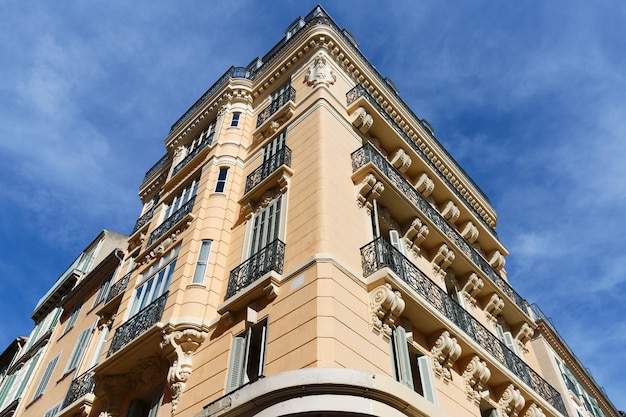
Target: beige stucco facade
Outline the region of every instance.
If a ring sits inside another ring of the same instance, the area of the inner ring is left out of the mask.
[[[508,253],[494,231],[497,217],[487,198],[440,145],[427,122],[415,116],[394,89],[362,55],[351,36],[338,28],[320,7],[296,22],[285,38],[259,62],[244,68],[231,68],[173,127],[165,139],[166,156],[148,172],[138,191],[145,207],[129,240],[121,266],[116,269],[116,292],[77,320],[76,330],[58,338],[53,352],[68,352],[81,330],[94,325],[105,344],[90,373],[95,385],[63,405],[56,416],[390,416],[559,416],[567,413],[561,394],[542,376],[541,353],[530,341],[538,328],[526,302],[508,284],[503,260]],[[17,415],[42,415],[70,389],[61,376],[52,374],[55,386]],[[60,325],[71,316],[73,297],[92,306],[98,288],[66,298]],[[81,362],[75,377],[88,370],[86,359]],[[90,342],[85,358],[99,350]]]

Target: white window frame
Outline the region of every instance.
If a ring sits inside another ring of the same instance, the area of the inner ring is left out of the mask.
[[[203,240],[200,247],[192,281],[193,284],[203,284],[205,280],[206,273],[207,267],[212,245],[213,240]]]
[[[132,317],[159,297],[163,295],[169,288],[171,277],[176,265],[177,257],[181,245],[178,245],[152,265],[147,271],[140,275],[139,285],[137,286],[131,307],[129,310],[128,318]]]
[[[87,365],[86,369],[90,369],[97,365],[102,354],[104,350],[108,336],[110,332],[110,327],[105,326],[100,332],[90,359]]]
[[[241,118],[242,112],[237,111],[232,113],[230,127],[238,127],[241,120]]]
[[[267,344],[268,317],[251,326],[244,332],[234,337],[233,340],[226,387],[226,392],[228,393],[236,389],[249,382],[254,381],[263,376],[264,372]]]
[[[43,394],[48,383],[51,377],[53,372],[60,357],[60,353],[48,362],[48,363],[43,374],[35,392],[33,396],[33,400],[34,400]]]

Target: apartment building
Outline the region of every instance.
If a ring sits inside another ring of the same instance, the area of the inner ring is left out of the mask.
[[[138,190],[143,206],[106,298],[97,304],[99,291],[114,265],[105,264],[90,285],[70,291],[61,304],[60,328],[73,320],[83,324],[57,338],[53,356],[38,374],[57,383],[23,398],[32,402],[17,415],[74,416],[326,416],[481,416],[574,416],[543,365],[545,353],[536,345],[542,327],[526,300],[509,285],[504,267],[507,251],[496,234],[497,214],[482,191],[439,143],[429,122],[416,116],[400,97],[395,86],[362,55],[357,41],[319,6],[287,27],[283,38],[268,53],[244,67],[231,67],[174,123],[164,139],[165,154],[146,174]],[[609,401],[597,401],[602,416],[618,416]],[[81,355],[73,355],[70,340],[81,346]],[[56,356],[65,369],[49,364]]]

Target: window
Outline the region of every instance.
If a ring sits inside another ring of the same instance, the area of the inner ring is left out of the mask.
[[[237,127],[239,124],[241,113],[239,112],[233,112],[230,126],[233,127]]]
[[[69,359],[63,374],[66,374],[78,367],[79,363],[81,362],[89,342],[92,333],[92,329],[93,328],[89,327],[82,332],[78,338]]]
[[[263,376],[265,360],[265,354],[268,323],[267,318],[251,326],[243,333],[233,338],[233,344],[231,353],[226,392],[230,392],[239,387],[249,382],[253,382]]]
[[[281,230],[281,211],[282,195],[267,205],[266,207],[255,215],[252,222],[252,230],[249,251],[249,256],[254,254],[279,237]]]
[[[45,413],[43,417],[53,417],[60,411],[62,407],[62,403],[59,403],[47,411]]]
[[[171,277],[176,264],[176,259],[180,246],[178,246],[164,256],[156,263],[151,266],[140,278],[144,282],[137,288],[130,312],[129,317],[133,316],[142,309],[147,306],[162,295],[168,290]]]
[[[421,354],[412,346],[408,343],[405,328],[398,326],[393,331],[391,341],[391,354],[395,379],[417,392],[432,403],[436,404],[435,390],[430,362],[430,358]]]
[[[70,330],[72,329],[74,325],[77,320],[82,304],[82,301],[72,312],[70,316],[67,321],[63,334],[65,334]]]
[[[216,192],[222,193],[224,191],[228,172],[228,167],[220,167],[218,177],[216,184],[215,191]]]
[[[108,294],[113,276],[114,274],[112,273],[103,281],[97,294],[93,305],[94,307],[97,306],[100,302],[104,301],[105,298]]]
[[[102,354],[110,331],[109,327],[104,326],[99,335],[93,352],[89,362],[86,369],[90,369],[97,365]]]
[[[164,384],[160,384],[156,389],[145,395],[139,398],[135,398],[130,402],[127,414],[127,417],[156,417],[158,413],[160,405],[162,401],[164,386]]]
[[[290,82],[288,82],[276,90],[270,95],[270,97],[272,108],[277,110],[285,104],[290,98],[290,94],[291,86]]]
[[[496,324],[496,334],[499,339],[504,342],[507,347],[517,355],[519,356],[519,351],[511,332],[509,331],[504,331],[502,324]]]
[[[42,395],[51,377],[53,371],[58,361],[60,354],[59,354],[49,361],[46,367],[42,377],[33,397],[35,399]]]
[[[195,179],[177,195],[173,198],[171,202],[165,211],[164,219],[167,219],[188,202],[191,198],[195,196],[197,191],[198,185],[198,179]]]
[[[391,245],[399,251],[402,255],[407,256],[405,247],[401,237],[400,236],[397,230],[390,230],[389,232],[389,236]]]
[[[195,284],[200,284],[204,282],[209,254],[212,243],[211,239],[203,241],[200,249],[196,266],[194,273],[192,282]]]
[[[206,143],[206,146],[211,146],[212,142],[215,132],[215,122],[213,122],[203,131],[201,133],[197,138],[192,141],[188,148],[188,152],[191,153],[202,146]]]

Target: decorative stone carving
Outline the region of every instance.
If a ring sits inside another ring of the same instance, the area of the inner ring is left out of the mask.
[[[434,189],[434,183],[424,171],[418,178],[415,182],[415,186],[418,191],[427,199],[431,194]]]
[[[384,185],[379,181],[376,178],[373,174],[370,174],[365,177],[361,183],[361,187],[358,192],[357,200],[359,207],[365,207],[369,211],[372,207],[371,201],[378,198],[384,190]]]
[[[474,307],[475,307],[477,303],[476,296],[484,286],[483,280],[475,273],[471,273],[467,279],[461,291],[467,301]]]
[[[447,219],[450,224],[454,224],[458,219],[460,215],[460,211],[456,205],[450,200],[446,202],[441,210],[441,213],[444,218]]]
[[[422,222],[419,218],[415,218],[404,234],[403,239],[416,256],[419,254],[420,249],[420,245],[425,239],[429,232],[428,227],[422,223]]]
[[[467,221],[462,227],[460,230],[461,235],[470,243],[474,243],[478,237],[479,236],[479,232],[477,228],[471,221]]]
[[[313,62],[309,68],[305,77],[305,81],[309,86],[313,85],[314,86],[320,84],[326,85],[328,87],[336,82],[336,75],[329,65],[327,56],[320,52],[314,57]]]
[[[354,127],[358,128],[361,133],[364,134],[370,129],[373,123],[373,119],[371,115],[367,113],[363,107],[359,107],[358,109],[353,112],[352,117],[352,122],[351,122]]]
[[[487,366],[486,362],[482,360],[475,354],[466,364],[462,375],[468,400],[473,402],[477,405],[480,405],[481,399],[488,396],[488,388],[486,385],[491,375],[490,371]]]
[[[443,280],[446,275],[446,269],[451,265],[455,258],[455,254],[446,244],[442,244],[439,248],[437,252],[432,259],[431,263],[436,274],[440,276]]]
[[[523,417],[546,417],[545,414],[541,408],[534,403],[531,403],[526,409],[526,410],[523,415]]]
[[[520,327],[516,335],[515,334],[515,339],[519,347],[522,351],[527,352],[526,343],[531,339],[534,334],[534,331],[531,326],[524,322]]]
[[[516,417],[524,406],[525,404],[525,399],[521,394],[519,390],[514,387],[513,384],[509,384],[502,393],[498,402],[499,407],[503,414],[510,417]]]
[[[406,172],[411,165],[412,161],[409,155],[400,147],[394,154],[390,161],[390,163],[402,173]]]
[[[505,305],[503,299],[498,296],[498,295],[494,293],[490,297],[485,306],[484,310],[488,319],[494,323],[497,321],[497,316],[502,310]]]
[[[397,319],[402,313],[405,307],[405,303],[399,291],[394,291],[388,282],[374,289],[370,294],[370,306],[372,314],[372,324],[374,329],[387,337],[391,336],[393,327]]]
[[[206,338],[207,334],[205,332],[190,328],[168,332],[164,331],[161,343],[161,347],[166,353],[168,357],[173,356],[173,362],[168,371],[168,382],[170,387],[172,400],[171,407],[172,416],[176,409],[181,396],[185,388],[185,385],[192,371],[192,359],[193,355]]]
[[[389,229],[398,230],[400,229],[400,227],[396,220],[392,216],[388,209],[382,206],[378,206],[378,217],[381,224],[387,226]]]
[[[174,167],[185,158],[188,154],[188,150],[186,146],[180,145],[175,149],[172,161],[172,167]]]
[[[460,356],[461,352],[461,348],[456,339],[446,330],[441,333],[436,339],[431,349],[433,361],[433,370],[435,375],[447,382],[451,381],[452,377],[450,369],[453,367],[454,363]]]
[[[504,267],[505,263],[505,259],[503,255],[497,250],[495,250],[491,255],[488,260],[489,264],[495,269],[499,271],[500,270]]]

